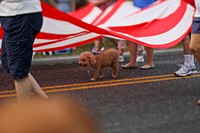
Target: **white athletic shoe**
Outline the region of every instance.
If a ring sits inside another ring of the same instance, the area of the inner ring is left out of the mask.
[[[119,57],[119,63],[123,63],[124,61],[124,57],[125,56],[121,55]]]
[[[144,56],[137,56],[136,61],[137,63],[141,63],[144,62]]]
[[[179,70],[174,73],[176,75],[174,76],[178,76],[182,77],[197,73],[196,66],[194,65],[183,64],[179,64],[180,68]]]

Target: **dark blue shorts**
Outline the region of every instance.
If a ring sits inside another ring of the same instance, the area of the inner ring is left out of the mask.
[[[200,17],[194,17],[193,21],[192,26],[191,34],[199,34],[200,32]]]
[[[12,75],[14,79],[20,79],[28,76],[28,74],[30,70],[32,58],[32,52],[33,54],[32,46],[34,42],[35,38],[35,37],[39,32],[42,26],[43,19],[42,17],[42,13],[31,13],[33,14],[28,14],[9,17],[0,17],[2,29],[4,30],[4,33],[2,43],[2,66],[4,70]]]

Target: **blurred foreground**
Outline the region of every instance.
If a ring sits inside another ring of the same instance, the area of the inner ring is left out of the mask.
[[[53,98],[55,99],[44,100],[46,101],[37,99],[27,102],[19,103],[13,102],[9,104],[2,107],[1,106],[0,117],[0,133],[96,133],[96,127],[94,123],[93,119],[88,111],[83,106],[69,98],[62,99],[60,98]]]

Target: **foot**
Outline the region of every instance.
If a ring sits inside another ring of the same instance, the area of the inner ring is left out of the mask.
[[[121,64],[122,68],[127,69],[133,69],[137,68],[137,65],[132,64],[128,63],[129,64],[122,65]]]
[[[140,63],[144,62],[144,57],[142,56],[137,56],[136,61],[138,63]]]
[[[112,77],[115,78],[118,76],[116,74],[112,74]]]
[[[179,70],[178,70],[174,73],[176,77],[177,76],[182,77],[192,75],[190,74],[194,74],[197,73],[196,66],[195,65],[185,64],[179,64],[180,67]]]
[[[141,67],[139,68],[143,70],[151,69],[155,67],[154,64],[146,64]]]
[[[91,78],[90,81],[95,81],[95,78]]]
[[[100,79],[104,78],[104,75],[102,74],[100,75],[99,76]]]

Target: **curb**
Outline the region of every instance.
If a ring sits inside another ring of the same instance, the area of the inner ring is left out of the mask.
[[[62,64],[72,64],[72,62],[78,62],[78,59],[79,55],[75,55],[77,56],[65,56],[53,57],[49,56],[51,57],[39,58],[34,58],[32,62],[32,65],[37,64],[41,64],[52,65],[61,63]],[[154,54],[159,53],[164,53],[168,52],[181,51],[184,49],[182,48],[173,48],[169,49],[159,50],[154,50]],[[127,56],[131,54],[129,52],[125,52],[124,55]],[[0,63],[0,68],[2,67],[1,64],[1,60]],[[145,52],[144,50],[144,54],[146,54]]]
[[[46,61],[44,62],[49,61],[54,61],[65,60],[69,61],[78,60],[79,55],[75,55],[77,56],[68,56],[54,57],[39,58],[35,58],[34,57],[33,62],[41,62]],[[184,49],[180,48],[174,48],[172,49],[159,50],[155,50],[154,53],[154,54],[159,53],[172,52],[177,51],[181,51]],[[129,52],[125,52],[124,55],[127,56],[131,54]],[[146,54],[145,50],[144,53],[145,54]]]

